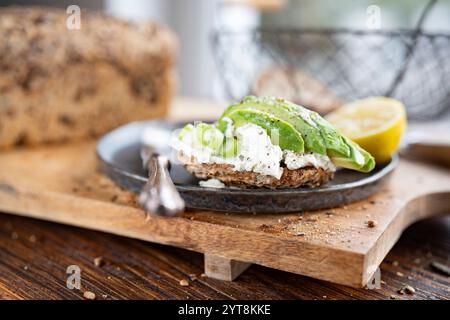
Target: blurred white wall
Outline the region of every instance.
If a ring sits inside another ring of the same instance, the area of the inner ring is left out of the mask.
[[[179,94],[194,96],[200,96],[211,97],[217,95],[218,79],[210,45],[210,36],[214,26],[216,10],[219,0],[174,0],[170,1],[162,0],[106,0],[106,11],[111,14],[122,18],[134,20],[153,20],[169,27],[177,34],[180,44],[180,49],[178,59],[179,87]]]
[[[149,0],[129,0],[125,1],[121,0],[105,0],[105,11],[110,14],[129,20],[143,21],[150,20],[156,21],[161,23],[165,23],[167,19],[166,14],[166,8],[169,1]]]
[[[238,30],[259,25],[260,17],[259,13],[248,7],[236,5],[225,5],[224,0],[106,0],[105,9],[107,13],[126,19],[142,21],[149,20],[156,21],[171,28],[178,36],[180,44],[180,50],[178,60],[179,86],[179,94],[191,96],[200,96],[223,100],[224,96],[220,79],[215,63],[211,46],[211,37],[214,29],[223,28]]]

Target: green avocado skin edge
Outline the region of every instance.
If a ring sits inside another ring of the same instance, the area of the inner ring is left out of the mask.
[[[278,144],[282,150],[291,150],[295,152],[312,152],[329,156],[333,163],[338,166],[366,173],[374,169],[376,164],[372,155],[348,138],[342,135],[330,124],[318,114],[303,107],[280,98],[248,96],[239,103],[232,105],[225,110],[218,122],[218,128],[224,133],[228,125],[226,118],[231,119],[236,127],[251,123],[258,125],[267,130],[268,134],[272,136],[274,131],[278,131],[279,135]]]

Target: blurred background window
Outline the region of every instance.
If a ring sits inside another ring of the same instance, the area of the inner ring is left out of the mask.
[[[224,0],[89,0],[74,1],[56,0],[0,0],[0,5],[45,5],[63,7],[76,3],[83,8],[101,10],[109,14],[129,20],[143,21],[152,20],[168,26],[177,34],[180,44],[178,60],[179,94],[187,96],[198,96],[224,100],[236,99],[247,93],[255,93],[255,88],[263,79],[262,68],[280,67],[280,62],[289,68],[300,68],[294,78],[308,79],[309,88],[329,90],[330,106],[342,100],[354,99],[366,95],[387,93],[400,70],[413,40],[411,36],[388,39],[380,37],[364,38],[352,37],[348,35],[336,37],[327,35],[315,39],[297,34],[291,38],[283,40],[281,36],[274,38],[265,34],[252,33],[248,31],[260,27],[264,29],[335,28],[347,28],[367,31],[368,6],[380,7],[380,30],[413,29],[416,25],[420,15],[429,0],[412,1],[408,0],[391,1],[387,0]],[[407,74],[405,80],[407,91],[415,88],[419,80],[427,79],[436,72],[430,88],[416,93],[427,100],[436,85],[445,81],[450,82],[450,61],[444,57],[448,39],[425,39],[417,41],[418,52],[408,64],[416,75]],[[423,26],[423,32],[450,33],[450,0],[439,0],[429,14]],[[212,51],[211,39],[214,32],[219,35],[230,31],[240,34],[240,38],[221,39],[225,42],[215,43]],[[448,104],[450,88],[441,88],[438,105]],[[367,85],[357,93],[353,93],[355,84]],[[316,74],[326,67],[333,72]],[[395,88],[398,98],[403,99],[403,93]],[[363,59],[368,59],[364,65],[357,65]],[[426,64],[427,60],[436,60],[435,64]],[[333,79],[338,74],[342,74],[341,79]],[[440,107],[436,115],[445,108]],[[442,65],[443,70],[436,69]]]

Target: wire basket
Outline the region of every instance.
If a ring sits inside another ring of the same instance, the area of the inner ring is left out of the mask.
[[[370,96],[390,96],[400,100],[407,106],[408,116],[412,119],[430,119],[436,117],[449,108],[450,104],[450,35],[425,33],[415,30],[383,31],[359,31],[343,29],[324,30],[310,29],[299,30],[255,30],[244,32],[218,31],[213,38],[213,47],[217,63],[227,96],[233,100],[239,100],[244,96],[250,94],[278,95],[325,113],[345,102]]]

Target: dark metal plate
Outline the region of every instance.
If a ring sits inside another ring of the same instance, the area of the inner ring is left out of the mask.
[[[389,175],[397,165],[399,159],[395,157],[388,164],[376,167],[371,173],[366,174],[344,169],[337,171],[335,179],[322,187],[314,189],[299,188],[295,189],[248,189],[226,188],[219,189],[199,187],[197,179],[190,174],[180,165],[172,161],[170,174],[188,208],[235,212],[256,212],[267,213],[303,211],[335,207],[366,198],[378,191],[388,180]],[[173,160],[175,156],[168,145],[171,132],[182,125],[158,121],[148,121],[128,124],[109,133],[100,140],[97,147],[97,153],[100,160],[100,170],[111,178],[119,185],[134,192],[139,192],[147,179],[140,157],[140,143],[143,130],[148,127],[154,128],[156,134],[164,146],[159,151]]]

